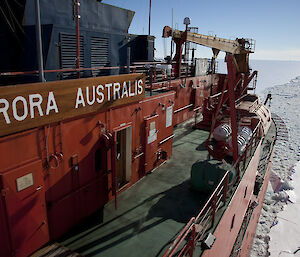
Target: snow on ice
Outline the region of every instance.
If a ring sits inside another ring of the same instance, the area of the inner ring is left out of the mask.
[[[300,76],[292,80],[288,83],[270,88],[265,91],[265,94],[272,93],[271,113],[275,113],[281,117],[287,125],[289,136],[288,140],[278,140],[276,143],[270,181],[264,202],[255,237],[251,253],[251,257],[262,256],[280,257],[293,256],[300,256],[300,221],[299,217],[300,211],[300,137],[299,133],[300,117]]]
[[[295,173],[292,177],[293,181],[292,182],[295,188],[291,198],[288,194],[291,204],[285,205],[283,211],[278,213],[276,220],[278,221],[278,225],[271,229],[270,234],[269,233],[271,239],[269,245],[269,251],[272,256],[300,256],[300,221],[299,217],[300,209],[300,162],[298,162],[293,170]]]

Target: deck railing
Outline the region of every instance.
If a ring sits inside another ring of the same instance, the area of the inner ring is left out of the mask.
[[[228,188],[229,176],[229,171],[227,171],[212,194],[211,195],[200,212],[196,217],[192,217],[173,242],[164,254],[163,257],[180,256],[193,256],[193,254],[196,244],[202,240],[206,234],[207,231],[214,225],[216,213],[225,203]]]
[[[193,256],[194,249],[197,243],[202,241],[206,235],[208,230],[213,227],[217,211],[225,204],[226,197],[228,189],[229,177],[229,171],[227,171],[210,197],[200,212],[196,217],[192,217],[173,242],[164,254],[163,257],[180,256]],[[254,152],[259,141],[259,131],[260,123],[259,121],[254,130],[251,138],[244,152],[238,159],[234,165],[239,173],[240,169],[245,170],[246,166],[246,161]]]
[[[164,66],[169,65],[168,63],[158,62],[140,62],[129,66],[123,65],[125,66],[109,66],[101,67],[79,68],[69,68],[59,69],[43,70],[44,73],[56,73],[79,72],[90,72],[90,75],[86,74],[87,77],[92,77],[97,76],[93,73],[97,71],[110,70],[119,70],[120,74],[129,73],[127,72],[134,73],[138,72],[147,74],[146,79],[147,84],[150,84],[150,80],[153,83],[158,83],[172,79],[175,79],[174,70],[175,69],[171,68],[171,73],[167,75],[165,68],[159,68],[160,66]],[[31,71],[8,71],[0,72],[0,77],[16,76],[25,75],[35,75],[39,74],[39,70],[33,70]],[[181,72],[181,77],[192,76],[193,71],[193,66],[186,64],[182,65]]]
[[[238,176],[242,176],[241,172],[242,174],[245,170],[246,168],[247,159],[248,161],[250,156],[251,157],[255,151],[258,144],[260,138],[259,134],[260,134],[259,128],[261,127],[261,121],[259,121],[253,130],[251,138],[246,147],[242,155],[240,155],[236,162],[235,161],[234,167],[237,171]]]
[[[117,70],[119,74],[134,73],[144,73],[146,76],[145,80],[146,84],[146,89],[150,91],[150,96],[153,92],[161,90],[170,89],[171,81],[172,80],[176,79],[175,74],[174,67],[170,64],[163,62],[138,62],[128,66],[124,66],[106,67],[78,68],[52,69],[54,70],[43,70],[44,73],[56,73],[58,77],[65,79],[66,78],[73,78],[75,73],[75,77],[79,74],[84,72],[83,77],[94,77],[99,76],[96,72],[101,72]],[[4,77],[27,76],[36,76],[40,73],[37,69],[32,71],[10,71],[0,72],[0,77]],[[180,78],[192,77],[194,73],[193,70],[194,65],[190,65],[189,63],[182,63],[180,75]],[[63,73],[64,74],[69,74],[70,76],[63,78]],[[166,66],[170,66],[170,70],[168,72]]]

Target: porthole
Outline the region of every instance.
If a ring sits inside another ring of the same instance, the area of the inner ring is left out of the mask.
[[[244,198],[246,198],[247,192],[247,186],[246,186],[244,194]]]
[[[232,220],[230,230],[232,230],[234,226],[235,216],[234,214]]]

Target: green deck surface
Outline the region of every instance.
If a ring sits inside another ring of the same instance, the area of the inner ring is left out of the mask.
[[[188,222],[190,218],[197,215],[206,201],[207,196],[191,191],[189,182],[191,166],[198,160],[206,159],[208,153],[205,148],[204,143],[208,136],[208,132],[197,130],[189,130],[182,127],[176,130],[173,145],[173,153],[172,158],[152,173],[148,175],[136,184],[118,196],[118,210],[114,209],[114,201],[112,201],[105,206],[103,213],[103,223],[98,223],[94,221],[93,225],[85,226],[77,230],[75,236],[73,231],[70,237],[66,236],[60,243],[74,251],[86,256],[157,256],[162,255],[171,241],[175,236],[184,226]]]
[[[60,241],[61,244],[84,256],[103,256],[107,257],[118,256],[162,256],[172,241],[190,219],[198,214],[207,200],[208,196],[192,191],[189,184],[191,166],[197,161],[207,159],[208,153],[205,147],[205,141],[208,136],[208,132],[200,130],[192,130],[181,126],[174,131],[173,152],[171,159],[124,192],[118,198],[118,209],[115,211],[114,201],[109,202],[104,208],[103,213],[97,214],[87,222],[71,232]],[[208,232],[213,232],[227,207],[234,192],[237,187],[238,182],[229,193],[226,203],[219,210],[216,214],[216,219],[214,225],[210,228]],[[265,145],[269,142],[274,140],[274,136],[276,132],[273,124],[262,145],[262,149],[266,148]],[[200,247],[196,247],[195,252],[197,256],[201,256],[202,252]],[[271,149],[262,150],[262,158],[267,153]],[[246,168],[252,157],[250,153],[246,162]]]

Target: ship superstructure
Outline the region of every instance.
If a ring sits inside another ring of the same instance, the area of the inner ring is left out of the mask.
[[[172,30],[169,26],[163,29],[163,37],[171,37],[176,44],[176,53],[164,62],[153,61],[154,37],[127,34],[133,12],[90,0],[84,3],[64,1],[65,8],[54,14],[58,3],[40,0],[44,70],[39,70],[36,62],[27,57],[35,55],[26,44],[34,38],[31,33],[33,1],[23,1],[23,31],[26,38],[15,59],[1,66],[0,79],[4,86],[0,88],[0,151],[1,155],[0,174],[0,239],[1,256],[28,256],[47,245],[34,256],[44,256],[61,253],[89,256],[153,256],[247,256],[252,242],[269,177],[276,131],[269,111],[256,95],[248,93],[255,88],[257,72],[250,69],[248,59],[254,48],[252,40],[242,38],[230,40],[194,33],[187,23],[185,31]],[[212,48],[213,56],[211,60],[188,58],[188,42]],[[220,50],[226,52],[227,74],[216,73],[216,59]],[[35,82],[42,71],[47,82]],[[14,48],[6,46],[8,57]],[[11,32],[7,27],[3,35]]]

